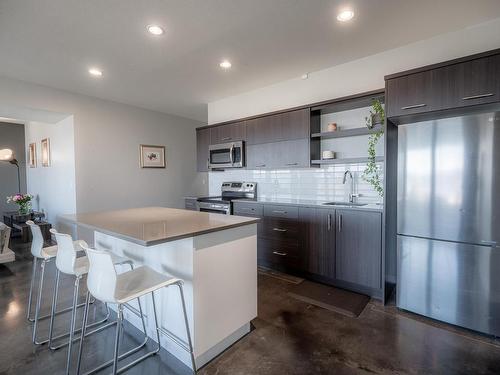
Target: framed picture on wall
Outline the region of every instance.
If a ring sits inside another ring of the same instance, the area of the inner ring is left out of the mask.
[[[140,145],[140,164],[141,168],[166,168],[165,151],[165,146],[145,145]]]
[[[30,143],[29,146],[29,152],[28,159],[29,167],[32,168],[36,168],[37,164],[36,145],[36,143]]]
[[[42,167],[46,167],[50,166],[50,161],[51,163],[50,156],[50,142],[49,138],[46,138],[41,140],[41,153]]]

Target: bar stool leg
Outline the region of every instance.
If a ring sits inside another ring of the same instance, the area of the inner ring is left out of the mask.
[[[34,257],[33,258],[32,265],[33,263],[31,281],[28,302],[27,315],[27,319],[32,322],[33,322],[33,320],[30,315],[31,315],[32,299],[33,291],[35,280],[36,275],[37,259],[38,258]]]
[[[43,342],[38,342],[36,336],[39,317],[41,304],[42,295],[44,278],[45,268],[46,264],[48,261],[44,259],[42,262],[41,267],[40,283],[39,284],[38,296],[35,313],[34,323],[33,327],[32,340],[34,344],[39,345],[45,343]]]
[[[85,304],[82,327],[78,356],[76,374],[79,375],[80,373],[81,366],[81,362],[83,347],[83,343],[86,332],[88,318],[88,314],[90,298],[90,292],[87,291]],[[108,308],[107,306],[108,310],[109,312],[109,306]]]
[[[60,272],[57,268],[56,271],[56,278],[54,286],[52,305],[50,320],[49,331],[49,348],[53,347],[52,346],[53,334],[53,329],[55,314],[57,304],[58,292],[59,283],[60,277]]]
[[[146,337],[147,337],[147,333],[146,326],[144,318],[144,316],[140,299],[139,297],[137,298],[139,310],[142,323],[143,331],[144,332]]]
[[[82,335],[80,338],[80,344],[78,356],[77,371],[77,375],[79,375],[81,370],[82,356],[84,344],[84,338],[97,331],[101,330],[101,327],[91,332],[87,332],[87,328],[89,328],[88,321],[88,310],[91,296],[89,292],[86,303],[87,309],[87,314],[84,310],[84,315],[82,331]],[[145,326],[144,315],[142,314],[141,318],[144,331],[144,340],[142,343],[117,357],[117,362],[139,351],[147,344],[148,338]],[[158,352],[158,351],[149,352],[121,368],[117,369],[117,373],[120,373],[132,367],[137,363],[146,358]],[[107,367],[114,365],[115,361],[114,358],[85,373],[86,375],[98,372]],[[126,305],[120,305],[122,310],[118,309],[117,320],[111,324],[116,324],[118,329],[123,328],[123,309]],[[142,312],[142,307],[139,299],[139,311]],[[120,312],[122,318],[120,322]]]
[[[122,329],[123,319],[123,308],[122,304],[118,304],[118,318],[116,330],[115,344],[114,351],[113,367],[112,374],[115,375],[117,374],[118,367],[118,358],[119,348],[120,334]]]
[[[28,301],[27,318],[30,322],[34,322],[36,320],[30,316],[33,302],[33,292],[37,271],[36,271],[38,260],[36,257],[33,257],[33,263],[32,276],[29,296]],[[72,305],[71,307],[65,308],[59,311],[54,310],[53,314],[48,314],[43,316],[39,316],[38,319],[39,321],[43,319],[51,318],[52,320],[52,315],[57,315],[62,314],[68,312],[72,310]],[[53,339],[69,336],[69,333],[57,337],[53,337]],[[83,307],[84,305],[83,302],[76,307]],[[46,340],[39,343],[40,344],[44,344],[49,340]],[[47,263],[51,260],[42,260],[42,264],[47,261]],[[58,288],[56,284],[54,291],[58,291]],[[53,296],[53,303],[55,299],[57,302],[57,296],[54,300]],[[91,300],[90,303],[94,303],[94,300]],[[58,270],[55,271],[59,272]]]
[[[192,365],[193,371],[196,375],[197,370],[196,369],[196,365],[194,355],[194,351],[192,343],[190,331],[189,324],[186,307],[184,295],[182,281],[175,284],[179,287],[179,289],[182,303],[183,312],[186,329],[189,346]]]
[[[74,337],[75,329],[76,316],[78,300],[79,289],[79,285],[81,277],[77,276],[75,280],[74,288],[73,305],[72,315],[71,319],[70,332],[68,347],[68,351],[66,367],[66,374],[69,375],[70,371],[70,367],[72,350],[73,341]]]
[[[160,344],[160,331],[158,321],[156,305],[154,293],[154,292],[155,291],[151,292],[152,298],[153,312],[155,324],[157,340],[158,345],[157,348],[156,352],[158,353],[160,350],[161,345]]]

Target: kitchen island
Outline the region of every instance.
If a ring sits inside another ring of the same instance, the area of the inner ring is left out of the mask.
[[[142,208],[61,216],[61,220],[73,226],[78,231],[92,229],[94,247],[133,259],[135,266],[146,265],[161,273],[185,280],[184,289],[197,369],[208,362],[250,331],[250,321],[257,316],[257,219],[159,207]],[[167,288],[156,293],[160,328],[169,334],[162,335],[161,346],[191,368],[190,355],[174,341],[179,340],[187,346],[187,342],[180,298],[177,288]],[[146,315],[148,336],[153,339],[157,338],[155,334],[151,298],[143,298],[142,305]],[[142,326],[140,319],[125,309],[125,318],[140,330]],[[127,265],[117,271],[127,271]]]

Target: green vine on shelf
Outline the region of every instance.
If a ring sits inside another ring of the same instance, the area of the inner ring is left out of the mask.
[[[378,194],[383,198],[384,192],[383,182],[381,176],[381,170],[376,161],[376,146],[384,133],[384,127],[369,136],[368,149],[368,163],[362,175],[362,179],[371,185]],[[385,112],[381,102],[376,98],[372,103],[372,107],[370,111],[370,116],[365,118],[366,126],[371,129],[378,124],[383,124],[385,120]]]

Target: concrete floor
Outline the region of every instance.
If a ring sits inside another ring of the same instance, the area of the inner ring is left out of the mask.
[[[199,374],[223,375],[254,374],[450,374],[500,374],[500,341],[399,311],[393,307],[385,307],[377,302],[370,302],[359,318],[351,318],[287,297],[287,291],[294,284],[265,275],[259,275],[259,315],[253,322],[254,330],[202,369]],[[33,346],[30,337],[31,324],[26,321],[26,302],[29,286],[31,261],[18,252],[20,260],[0,267],[0,374],[58,374],[64,372],[66,353],[64,349],[51,353],[46,346]],[[126,374],[190,374],[189,370],[174,358],[163,351],[160,356],[152,357],[130,370]],[[112,327],[106,333],[96,335],[89,340],[84,356],[86,362],[84,370],[111,356],[114,335]],[[72,281],[65,278],[62,298],[68,305],[71,298]],[[70,316],[60,319],[58,329],[64,329]],[[136,338],[127,335],[125,345],[130,346]],[[104,312],[96,311],[96,317]]]

